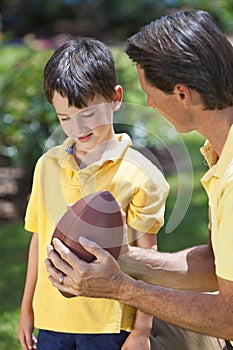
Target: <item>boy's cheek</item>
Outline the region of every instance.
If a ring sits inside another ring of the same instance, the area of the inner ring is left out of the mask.
[[[72,137],[72,132],[73,134],[72,129],[72,125],[69,125],[72,123],[69,123],[68,121],[64,123],[61,123],[61,126],[64,132],[67,136]]]

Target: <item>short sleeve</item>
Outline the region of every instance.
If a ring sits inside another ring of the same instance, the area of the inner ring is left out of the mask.
[[[40,169],[40,159],[39,159],[35,167],[33,178],[32,190],[30,196],[29,201],[26,212],[25,219],[25,228],[27,231],[34,232],[38,232],[38,208],[40,195],[39,194],[39,189]]]
[[[169,187],[163,175],[158,168],[151,164],[150,170],[142,173],[140,180],[140,184],[134,194],[128,208],[127,215],[127,221],[128,225],[137,230],[148,233],[157,233],[162,226],[164,222],[164,218],[165,204],[167,196],[169,191]]]

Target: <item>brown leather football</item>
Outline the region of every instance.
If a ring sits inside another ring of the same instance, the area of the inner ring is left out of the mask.
[[[74,253],[80,258],[88,262],[92,262],[95,258],[92,254],[86,251],[79,243],[79,237],[82,236],[87,238],[95,242],[100,246],[108,251],[117,259],[120,253],[121,248],[123,244],[127,244],[124,241],[124,230],[121,209],[118,203],[110,192],[106,191],[100,191],[87,195],[68,208],[68,209],[60,219],[51,238],[58,238]],[[70,295],[66,295],[61,293],[66,296],[72,296]]]

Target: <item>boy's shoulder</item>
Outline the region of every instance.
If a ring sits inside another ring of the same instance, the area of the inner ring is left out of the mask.
[[[127,159],[130,161],[134,161],[136,165],[137,164],[143,166],[143,167],[145,170],[150,169],[150,170],[154,169],[156,171],[163,171],[161,166],[157,158],[147,149],[138,150],[134,148],[132,147],[133,146],[129,147],[125,155],[125,159]]]
[[[156,157],[149,149],[145,147],[140,149],[136,149],[129,135],[125,133],[122,133],[117,135],[118,139],[124,146],[122,149],[123,151],[120,158],[123,163],[123,164],[128,163],[132,169],[132,167],[141,168],[143,172],[154,174],[161,174],[162,176],[163,171],[162,167],[159,161]]]

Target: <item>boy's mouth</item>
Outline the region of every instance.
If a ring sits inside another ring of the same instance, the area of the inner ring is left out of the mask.
[[[83,142],[85,142],[89,140],[89,138],[94,134],[91,132],[83,136],[79,136],[78,139],[78,141]]]

